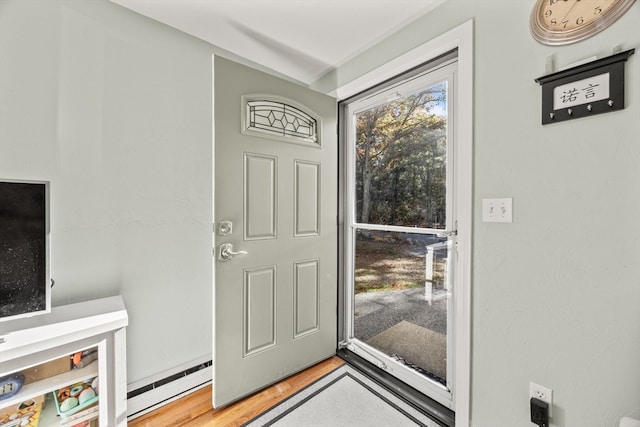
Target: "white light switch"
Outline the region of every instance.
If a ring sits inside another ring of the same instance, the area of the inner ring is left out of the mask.
[[[501,198],[497,199],[483,199],[482,214],[482,222],[498,222],[509,223],[513,222],[513,203],[512,198]]]

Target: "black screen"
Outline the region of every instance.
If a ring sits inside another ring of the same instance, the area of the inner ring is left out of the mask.
[[[47,206],[46,183],[0,182],[0,318],[46,310],[47,306]]]

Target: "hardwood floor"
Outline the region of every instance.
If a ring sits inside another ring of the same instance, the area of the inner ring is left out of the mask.
[[[204,388],[129,422],[129,427],[155,427],[176,426],[187,427],[210,426],[239,426],[291,396],[316,380],[346,363],[336,355],[322,362],[229,406],[216,410],[212,409],[212,390],[210,386]]]

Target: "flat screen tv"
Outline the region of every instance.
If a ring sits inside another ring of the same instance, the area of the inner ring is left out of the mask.
[[[51,310],[51,292],[49,270],[49,182],[5,180],[0,179],[0,321],[44,313]]]

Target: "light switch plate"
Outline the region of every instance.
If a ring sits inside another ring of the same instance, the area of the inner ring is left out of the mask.
[[[513,223],[513,198],[494,198],[492,199],[482,199],[482,222],[490,222]]]

